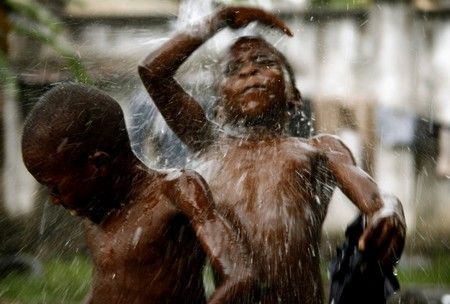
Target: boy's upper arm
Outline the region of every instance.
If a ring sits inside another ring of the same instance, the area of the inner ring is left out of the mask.
[[[310,143],[318,149],[318,153],[325,159],[325,163],[342,192],[365,214],[371,214],[382,207],[381,195],[375,182],[368,174],[358,167],[354,158],[350,150],[338,137],[331,135],[319,135],[310,139]]]
[[[196,151],[200,150],[209,143],[212,137],[212,124],[207,118],[203,109],[195,99],[187,93],[184,90],[176,80],[170,75],[158,75],[157,71],[150,70],[148,66],[141,64],[138,68],[140,77],[147,91],[169,126],[174,132],[191,150]]]
[[[343,164],[351,166],[356,166],[356,162],[349,148],[336,136],[332,135],[325,134],[321,135],[315,136],[310,139],[311,144],[317,148],[326,156],[329,161]]]
[[[237,234],[229,223],[216,210],[210,190],[203,178],[197,173],[193,171],[187,171],[180,176],[176,184],[176,192],[178,195],[174,198],[176,207],[187,216],[196,235],[204,250],[210,259],[213,267],[219,273],[222,278],[230,278],[233,274],[248,275],[249,269],[246,265],[247,256],[248,256],[247,248],[242,240],[238,240]]]

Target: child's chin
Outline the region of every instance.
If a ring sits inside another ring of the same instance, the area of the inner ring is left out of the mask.
[[[242,116],[252,118],[260,117],[269,114],[268,108],[266,103],[261,101],[249,100],[242,104],[241,109]]]

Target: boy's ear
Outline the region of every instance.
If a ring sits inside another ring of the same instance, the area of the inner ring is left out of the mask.
[[[96,151],[96,152],[90,155],[89,154],[88,161],[89,165],[93,167],[94,171],[97,176],[104,176],[108,175],[111,169],[111,157],[107,152],[101,151]]]
[[[219,104],[218,106],[217,104],[213,111],[213,116],[216,122],[217,121],[220,125],[224,123],[225,119],[225,111],[223,105]]]
[[[300,91],[296,88],[293,88],[293,95],[295,96],[288,96],[288,110],[299,109],[303,107],[303,103]]]

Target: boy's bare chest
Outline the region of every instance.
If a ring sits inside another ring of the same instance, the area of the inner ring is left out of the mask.
[[[235,142],[228,145],[219,145],[204,156],[195,169],[206,179],[218,204],[235,205],[244,205],[249,208],[256,208],[263,203],[267,209],[271,203],[275,207],[285,204],[289,209],[289,204],[297,204],[298,200],[310,194],[313,180],[311,176],[312,168],[316,151],[308,145],[288,140],[284,141],[251,143],[243,143]]]
[[[317,150],[305,144],[289,142],[280,142],[270,145],[245,145],[226,147],[222,147],[205,156],[197,169],[199,173],[203,175],[210,187],[218,208],[227,218],[246,231],[255,247],[270,243],[272,247],[282,248],[284,252],[297,256],[293,248],[286,249],[284,244],[290,244],[294,247],[304,243],[306,227],[314,231],[320,226],[322,215],[326,209],[326,204],[318,204],[316,198],[317,182],[315,172]]]
[[[208,183],[229,183],[234,184],[244,179],[252,179],[261,183],[267,183],[271,184],[281,182],[291,178],[298,179],[303,174],[311,171],[313,159],[316,154],[314,149],[305,144],[288,141],[279,141],[243,142],[236,140],[225,144],[219,144],[203,155],[195,169],[207,179]]]
[[[132,208],[127,208],[115,214],[112,214],[105,223],[100,226],[89,225],[86,230],[88,244],[90,248],[93,260],[97,266],[102,266],[106,268],[113,267],[140,265],[156,262],[161,255],[162,245],[167,240],[167,236],[170,232],[170,223],[173,216],[172,210],[166,207],[164,202],[159,202],[154,206],[139,206]]]

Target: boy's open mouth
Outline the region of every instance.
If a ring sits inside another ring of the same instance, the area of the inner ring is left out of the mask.
[[[253,84],[255,85],[250,85],[245,87],[242,92],[243,94],[255,91],[262,91],[267,90],[267,87],[263,85],[259,84]]]

